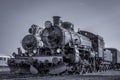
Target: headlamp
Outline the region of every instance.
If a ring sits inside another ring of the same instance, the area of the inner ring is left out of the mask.
[[[50,28],[52,25],[51,21],[46,21],[45,23],[45,27],[48,28]]]

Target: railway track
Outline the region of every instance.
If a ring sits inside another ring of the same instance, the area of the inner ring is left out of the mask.
[[[59,76],[61,75],[57,76],[34,76],[36,75],[32,76],[34,75],[29,75],[28,77],[28,75],[23,77],[22,75],[18,77],[10,77],[4,78],[0,78],[0,80],[120,80],[120,76],[108,76],[94,75],[65,75]]]
[[[12,78],[16,79],[21,78],[25,78],[34,77],[35,78],[36,77],[40,77],[47,76],[49,75],[45,75],[35,74],[36,75],[32,74],[19,74],[7,73],[2,74],[1,72],[0,76],[0,80],[3,79],[14,79]]]
[[[44,75],[36,74],[38,75],[28,74],[20,74],[6,73],[0,73],[0,80],[120,80],[120,75],[101,75],[95,74],[97,75],[89,74],[75,74],[69,75],[71,74],[67,75],[69,74],[55,75],[50,75],[46,74],[48,75]]]

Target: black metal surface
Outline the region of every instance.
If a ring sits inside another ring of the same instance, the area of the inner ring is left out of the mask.
[[[22,46],[25,50],[30,51],[31,51],[37,47],[37,42],[36,38],[32,35],[27,35],[23,38],[22,42]]]

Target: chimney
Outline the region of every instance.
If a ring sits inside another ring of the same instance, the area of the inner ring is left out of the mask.
[[[22,52],[21,48],[18,48],[18,54],[22,54]]]
[[[58,26],[60,21],[60,16],[53,16],[53,22],[54,26]]]

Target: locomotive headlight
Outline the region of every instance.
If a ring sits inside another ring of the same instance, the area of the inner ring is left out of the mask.
[[[46,28],[50,28],[52,25],[51,21],[45,21],[45,26]]]
[[[58,53],[62,52],[60,51],[62,50],[58,48],[56,51]]]

